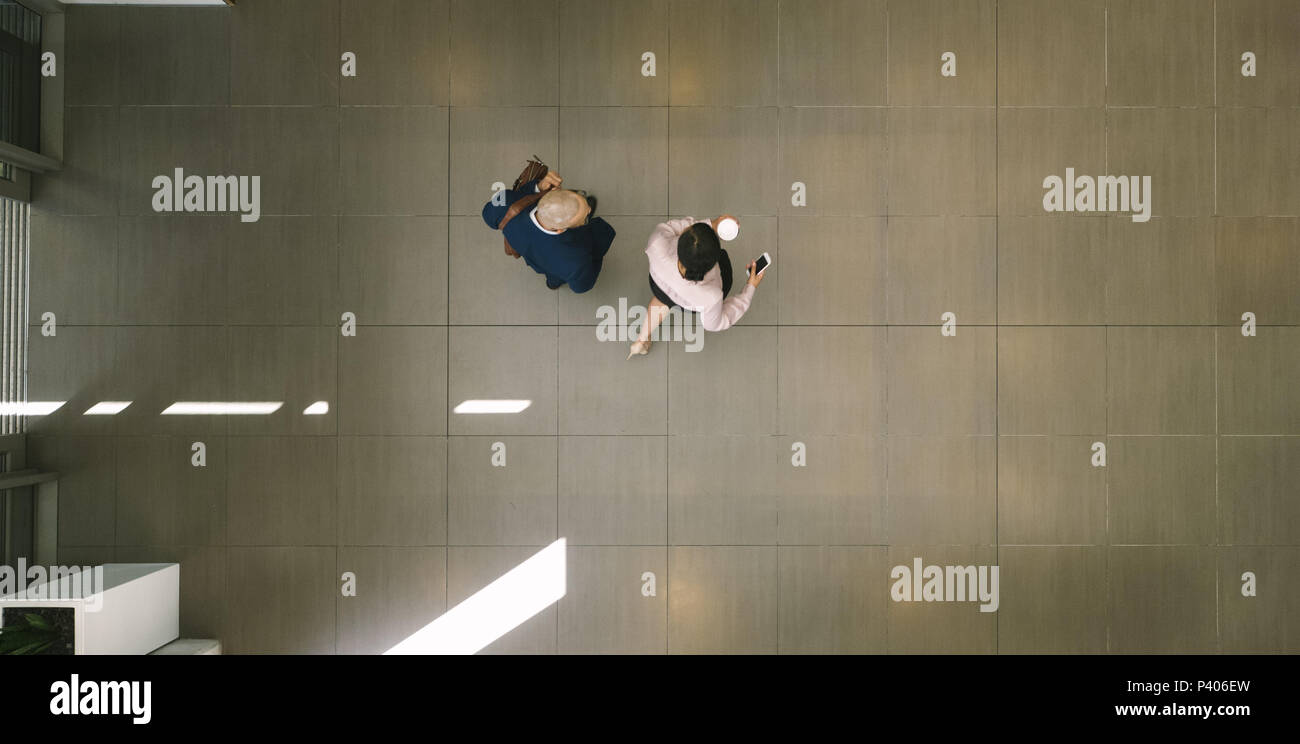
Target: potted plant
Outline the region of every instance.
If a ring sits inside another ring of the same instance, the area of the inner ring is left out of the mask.
[[[73,655],[75,609],[70,607],[55,607],[43,608],[24,607],[0,609],[0,655]]]

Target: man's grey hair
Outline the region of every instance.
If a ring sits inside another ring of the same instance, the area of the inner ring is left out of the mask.
[[[548,228],[557,229],[571,227],[573,222],[579,214],[585,202],[581,196],[575,192],[567,190],[554,189],[544,194],[540,200],[537,209],[538,217]]]

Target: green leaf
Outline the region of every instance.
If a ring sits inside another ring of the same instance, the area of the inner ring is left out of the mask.
[[[48,645],[40,642],[33,642],[12,652],[12,655],[33,655],[39,651],[43,645]]]
[[[60,632],[43,617],[36,613],[24,613],[23,620],[0,628],[0,655],[27,655],[40,653],[56,645],[60,638]]]
[[[13,634],[5,637],[4,642],[0,644],[0,654],[12,654],[16,649],[33,642],[32,637],[17,634]]]

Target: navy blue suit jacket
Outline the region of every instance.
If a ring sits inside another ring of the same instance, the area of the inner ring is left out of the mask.
[[[616,234],[613,228],[601,218],[592,218],[587,225],[568,229],[558,235],[550,235],[538,228],[529,215],[530,209],[522,212],[509,222],[504,232],[512,248],[523,257],[524,261],[538,273],[544,274],[551,284],[567,283],[574,293],[582,293],[592,289],[603,264],[603,258],[609,249]],[[505,190],[505,205],[497,205],[490,201],[483,207],[482,216],[486,224],[495,229],[505,215],[509,205],[522,197],[535,193],[536,180],[521,186],[520,190]]]

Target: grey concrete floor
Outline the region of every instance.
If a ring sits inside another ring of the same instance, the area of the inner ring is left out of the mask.
[[[567,596],[487,649],[502,652],[1297,652],[1300,640],[1300,1],[1281,0],[241,0],[235,9],[72,7],[66,19],[64,172],[34,182],[30,317],[56,313],[57,337],[31,332],[29,399],[70,402],[29,426],[37,464],[62,471],[62,561],[181,561],[184,635],[220,638],[227,652],[373,652],[385,649],[559,537],[569,540]],[[644,239],[666,217],[740,215],[741,237],[727,247],[739,265],[767,250],[776,261],[743,321],[691,353],[673,342],[626,362],[626,345],[597,340],[598,307],[648,303]],[[498,181],[509,183],[533,153],[587,192],[619,234],[593,292],[574,296],[507,258],[477,213]],[[186,173],[260,175],[262,218],[153,212],[153,176]],[[999,565],[1000,608],[986,614],[970,602],[893,602],[891,570],[918,557],[933,565]],[[1151,176],[1151,215],[1043,211],[1044,178],[1077,174]],[[159,417],[175,400],[285,400],[282,411],[262,417]],[[451,409],[469,398],[531,399],[516,415],[460,416]],[[81,416],[97,400],[135,401],[117,417]],[[342,573],[357,575],[358,597],[340,596]],[[357,76],[341,77],[341,53],[356,54]],[[340,335],[342,313],[356,313],[356,337]],[[206,467],[189,462],[195,441],[206,443]],[[1257,596],[1241,596],[1245,571],[1257,576]],[[1256,76],[1241,75],[1243,52],[1256,55]],[[330,402],[327,415],[300,415],[315,400]],[[506,467],[492,466],[493,443],[505,444]],[[954,54],[956,77],[941,75],[944,52]],[[955,314],[956,336],[940,333],[944,313]],[[1256,336],[1240,332],[1245,312],[1256,315]],[[643,76],[643,53],[655,54],[656,75]]]

